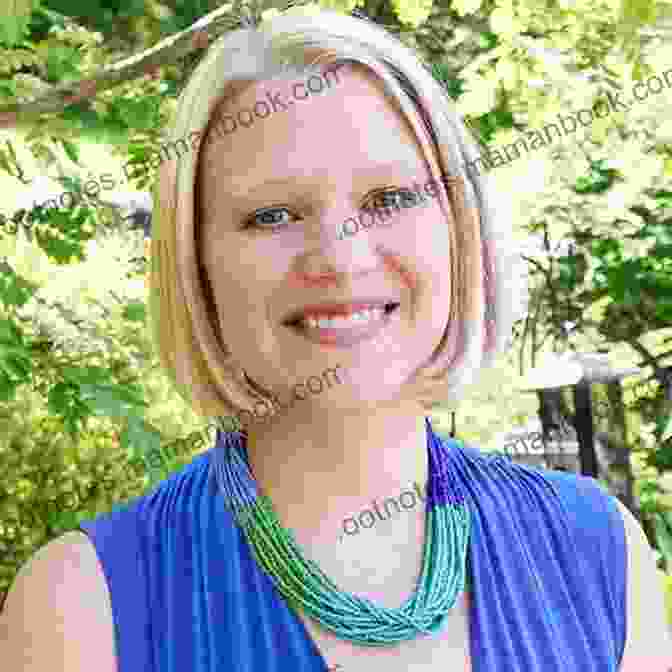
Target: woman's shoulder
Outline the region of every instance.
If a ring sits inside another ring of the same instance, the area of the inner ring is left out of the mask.
[[[10,590],[0,617],[0,638],[5,644],[1,647],[3,660],[8,660],[9,668],[28,672],[50,669],[59,672],[83,672],[93,666],[102,672],[115,672],[113,625],[110,598],[102,569],[94,548],[85,535],[75,531],[70,531],[52,540],[39,549],[21,568]]]

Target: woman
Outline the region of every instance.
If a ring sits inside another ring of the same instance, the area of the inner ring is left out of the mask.
[[[510,247],[510,221],[489,180],[463,167],[477,164],[476,148],[440,86],[413,53],[375,24],[332,12],[291,12],[226,34],[210,48],[180,97],[172,141],[189,137],[196,148],[161,166],[152,256],[152,321],[162,363],[186,401],[207,418],[240,417],[245,432],[218,432],[216,446],[146,495],[46,545],[21,572],[7,600],[2,660],[24,672],[146,672],[238,670],[390,671],[663,672],[672,664],[654,558],[636,519],[591,478],[522,467],[434,434],[425,413],[434,403],[458,399],[476,372],[506,348],[523,290]],[[395,495],[410,483],[428,483],[426,501],[401,516],[358,517],[360,534],[339,537],[342,521],[376,502]],[[366,208],[397,207],[386,223],[343,235],[343,222]],[[339,383],[286,399],[297,384],[339,369]]]

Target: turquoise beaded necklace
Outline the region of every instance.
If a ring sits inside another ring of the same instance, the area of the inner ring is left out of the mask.
[[[440,630],[466,585],[466,557],[470,528],[470,516],[460,479],[456,477],[452,454],[433,433],[430,423],[426,418],[429,464],[429,485],[427,495],[426,529],[422,571],[415,593],[397,610],[377,606],[369,600],[342,591],[324,574],[316,563],[304,557],[292,531],[282,527],[268,497],[259,494],[250,467],[244,437],[239,433],[225,434],[221,446],[218,433],[217,448],[214,452],[214,466],[221,494],[245,535],[257,561],[269,576],[280,593],[294,610],[301,609],[323,627],[343,639],[366,646],[386,646],[415,638],[418,634],[429,635]]]

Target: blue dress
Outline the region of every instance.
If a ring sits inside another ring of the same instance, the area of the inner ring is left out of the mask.
[[[627,545],[623,520],[613,498],[593,478],[519,465],[502,456],[492,457],[456,440],[440,437],[453,456],[473,518],[468,553],[470,655],[473,672],[616,672],[626,646]],[[213,451],[222,449],[225,437],[218,432],[216,445],[146,494],[80,525],[95,546],[110,591],[118,672],[325,672],[329,668],[299,617],[290,608],[258,564],[218,490],[212,463]]]

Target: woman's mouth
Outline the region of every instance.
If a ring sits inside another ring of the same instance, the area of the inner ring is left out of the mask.
[[[321,345],[349,346],[372,338],[388,325],[392,319],[398,315],[400,304],[396,302],[390,302],[374,305],[348,308],[344,307],[325,310],[307,310],[299,317],[285,324],[303,337]]]

